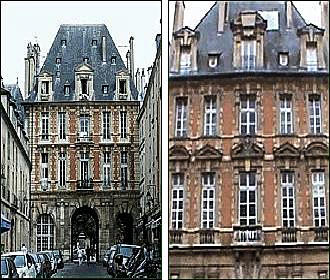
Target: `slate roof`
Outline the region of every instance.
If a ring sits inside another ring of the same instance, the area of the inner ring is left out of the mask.
[[[218,23],[218,2],[215,3],[201,20],[194,30],[199,32],[199,39],[197,45],[197,58],[198,72],[192,72],[171,73],[171,76],[179,76],[214,75],[215,73],[238,72],[242,72],[245,70],[237,70],[233,68],[232,60],[233,56],[233,34],[229,24],[243,11],[279,11],[279,30],[267,30],[265,35],[264,52],[264,69],[260,70],[254,70],[254,72],[262,71],[263,72],[298,72],[300,57],[300,39],[297,35],[297,30],[307,25],[307,24],[294,5],[292,3],[292,28],[287,30],[286,23],[286,8],[285,1],[229,1],[229,22],[224,24],[224,32],[219,36],[217,31]],[[289,52],[289,67],[281,67],[278,63],[278,52]],[[208,54],[213,54],[215,53],[220,54],[220,64],[214,68],[208,67]],[[325,62],[328,56],[325,52],[325,47],[324,49]]]
[[[15,103],[16,107],[16,111],[18,114],[18,118],[21,123],[24,124],[25,114],[24,108],[21,103],[23,102],[23,97],[21,93],[21,91],[18,85],[19,84],[6,84],[5,83],[4,88],[10,92],[10,100]]]
[[[125,65],[105,24],[72,25],[68,24],[62,24],[59,29],[47,56],[41,69],[40,74],[44,71],[50,72],[53,76],[54,101],[65,101],[76,100],[75,89],[75,68],[85,62],[83,58],[88,58],[88,63],[94,70],[94,92],[95,100],[113,100],[115,89],[115,74],[121,70],[127,70]],[[102,64],[102,37],[106,36],[106,52],[107,64]],[[133,99],[137,99],[138,93],[131,78],[130,86]],[[102,89],[102,85],[109,85],[109,95],[103,97]],[[64,96],[64,84],[70,84],[70,96]],[[28,100],[33,102],[36,98],[36,89],[30,93]],[[116,55],[116,65],[111,65],[111,57]],[[97,39],[97,47],[92,47],[92,41]],[[61,65],[56,64],[56,58],[61,58]],[[61,41],[66,39],[66,47],[62,47]],[[56,71],[60,71],[60,78],[56,78]]]

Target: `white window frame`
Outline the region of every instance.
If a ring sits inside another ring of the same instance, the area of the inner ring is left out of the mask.
[[[81,183],[86,182],[86,183],[88,182],[90,178],[89,162],[90,156],[89,158],[89,153],[85,152],[81,152],[80,155],[80,177]]]
[[[58,112],[58,125],[59,131],[58,129],[59,136],[59,140],[65,141],[66,139],[66,112]]]
[[[238,208],[239,224],[242,226],[256,225],[257,223],[258,204],[257,199],[257,183],[256,172],[241,172],[239,175],[239,210]],[[246,216],[241,215],[241,209],[245,204],[246,206]],[[244,192],[246,192],[246,202],[241,202],[242,195],[240,194]],[[255,215],[251,215],[250,206],[254,206],[255,210]],[[255,177],[254,178],[254,184],[250,184],[250,175]],[[254,201],[250,201],[253,196],[250,196],[250,192],[254,192]],[[243,175],[244,177],[245,175],[246,185],[243,184],[242,179],[241,181]],[[242,223],[241,219],[242,220],[246,220],[246,224]],[[251,223],[251,220],[255,221]]]
[[[257,131],[257,106],[256,97],[251,95],[247,95],[245,96],[241,96],[240,99],[240,127],[239,127],[241,136],[242,135],[256,135]],[[245,112],[246,114],[246,122],[242,123],[242,117]],[[242,125],[246,125],[246,133],[243,134],[242,129]],[[246,97],[246,108],[243,108],[243,102]],[[253,113],[254,115],[254,122],[251,121],[252,115]],[[254,131],[251,131],[250,126],[254,126]],[[254,108],[250,106],[253,102],[254,104]]]
[[[50,250],[54,249],[55,236],[54,235],[55,226],[52,217],[48,214],[40,214],[37,220],[36,237],[36,251],[41,251]]]
[[[120,138],[122,139],[126,139],[128,135],[127,126],[127,112],[125,111],[121,111],[120,114]]]
[[[183,228],[184,222],[184,174],[182,173],[172,174],[172,195],[171,216],[171,228],[175,230],[178,230]]]
[[[289,134],[293,133],[293,120],[292,115],[293,117],[292,110],[292,98],[287,96],[282,96],[284,97],[280,97],[280,133],[283,134]]]
[[[64,152],[60,152],[59,154],[58,167],[58,185],[63,188],[66,186],[66,154]]]
[[[282,212],[281,210],[282,227],[286,228],[291,227],[295,227],[295,219],[296,215],[295,211],[295,179],[294,172],[289,171],[285,171],[280,173],[281,193],[281,206]],[[290,199],[292,202],[292,206],[290,206]],[[293,215],[293,217],[291,216],[290,218],[290,211]]]
[[[111,131],[110,127],[111,121],[111,113],[106,111],[104,111],[102,115],[102,128],[103,126],[102,135],[102,139],[110,141],[111,139]]]
[[[202,174],[202,183],[201,204],[201,228],[214,228],[215,216],[215,173],[204,173],[206,174]]]
[[[122,190],[126,190],[128,187],[128,152],[126,151],[121,151],[120,158],[120,172],[121,184],[121,188]]]
[[[45,180],[47,179],[48,181],[49,174],[49,170],[48,166],[49,162],[48,153],[41,153],[41,177],[40,175],[41,180]]]
[[[46,141],[50,140],[49,139],[49,112],[41,112],[41,140]]]
[[[180,70],[186,71],[190,69],[191,67],[191,47],[189,46],[182,46],[180,52]],[[188,51],[189,49],[189,53]]]
[[[207,136],[215,136],[217,132],[216,130],[217,120],[217,103],[216,96],[205,96],[204,103],[204,135]],[[214,116],[214,121],[213,119]]]
[[[87,137],[89,136],[90,122],[90,118],[88,114],[83,114],[81,115],[79,120],[80,124],[80,131],[79,133],[80,137]]]
[[[254,70],[256,67],[256,40],[245,40],[241,42],[241,61],[242,69],[245,70]]]
[[[109,151],[105,151],[103,155],[103,186],[106,187],[110,187],[111,185],[111,152]]]
[[[310,46],[312,47],[306,47],[306,59],[307,71],[317,71],[318,64],[317,55],[317,48],[314,46]]]
[[[316,172],[312,172],[312,180],[313,202],[313,222],[315,227],[324,227],[327,225],[326,216],[326,206],[325,185],[325,179],[324,172],[322,171],[318,171]],[[323,201],[323,206],[321,206],[321,201]],[[315,202],[317,202],[317,206],[316,204]],[[320,214],[323,213],[323,215]]]
[[[70,95],[70,85],[64,85],[64,89],[65,95]]]
[[[308,101],[309,113],[309,118],[310,132],[313,134],[317,134],[322,133],[322,120],[321,103],[321,99],[318,95],[318,97],[309,97]],[[317,120],[319,120],[319,125],[315,124],[317,123]],[[318,115],[317,113],[318,110]]]
[[[187,105],[188,101],[187,98],[177,98],[176,101],[176,128],[175,133],[176,137],[187,137]]]

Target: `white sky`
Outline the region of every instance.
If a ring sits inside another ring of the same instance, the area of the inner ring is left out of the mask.
[[[156,46],[155,39],[157,34],[161,33],[161,1],[118,1],[114,2],[108,1],[90,1],[86,2],[82,1],[77,2],[69,1],[1,1],[1,75],[5,84],[16,83],[17,76],[22,93],[24,90],[24,59],[26,55],[28,41],[35,42],[35,35],[41,49],[41,62],[45,60],[42,56],[46,56],[61,24],[106,24],[107,27],[125,63],[128,48],[119,46],[128,46],[130,36],[134,36],[134,50],[135,72],[137,68],[146,68],[152,65],[156,55]]]
[[[188,26],[193,29],[194,29],[199,22],[213,5],[216,1],[184,1],[185,5],[184,26]],[[321,11],[319,1],[293,1],[293,3],[307,23],[312,23],[320,27],[321,23]],[[174,13],[175,1],[170,1],[169,6],[169,22],[170,34],[172,34]],[[169,36],[170,40],[172,36]]]

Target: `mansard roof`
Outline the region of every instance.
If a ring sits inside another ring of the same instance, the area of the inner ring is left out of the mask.
[[[84,58],[88,58],[88,63],[94,71],[93,79],[95,100],[113,100],[115,95],[116,77],[116,72],[127,69],[105,24],[84,24],[80,25],[76,24],[62,24],[59,29],[42,67],[40,73],[45,71],[49,73],[53,76],[54,101],[65,101],[76,100],[75,91],[75,71],[76,67],[84,63]],[[106,39],[106,63],[103,63],[102,56],[102,39],[103,35]],[[138,94],[132,79],[130,81],[130,87],[133,99],[137,99]],[[72,94],[68,96],[64,96],[64,85],[70,85]],[[102,92],[102,85],[109,85],[109,96],[104,96]],[[37,97],[35,93],[31,92],[29,100],[32,101]],[[116,65],[111,65],[111,57],[116,56]],[[97,47],[92,46],[92,40],[97,40]],[[61,62],[58,66],[56,62],[56,58],[61,58]],[[62,47],[62,40],[66,40],[66,47]],[[60,71],[60,77],[56,80],[56,72]]]
[[[21,104],[23,101],[23,97],[21,93],[21,91],[18,85],[19,84],[6,84],[5,83],[4,88],[10,92],[10,99],[16,106],[16,111],[18,114],[19,118],[18,118],[21,123],[24,124],[25,115],[24,108]]]
[[[252,71],[255,72],[297,73],[299,71],[300,51],[300,39],[297,30],[303,30],[309,26],[294,5],[292,3],[292,28],[288,29],[286,25],[286,1],[228,1],[228,22],[224,22],[224,29],[222,33],[218,33],[218,17],[219,1],[217,1],[203,17],[194,30],[199,33],[199,39],[197,43],[197,65],[198,71],[175,72],[171,72],[170,77],[183,76],[197,76],[214,75],[217,73],[224,73],[242,72],[243,70],[234,69],[233,64],[233,53],[234,47],[233,32],[230,26],[242,11],[279,11],[279,30],[266,30],[265,34],[264,53],[264,65],[263,69]],[[289,52],[289,67],[283,67],[278,64],[278,52]],[[218,66],[213,69],[208,66],[208,54],[220,54],[220,62]],[[324,56],[326,61],[328,56],[324,47]]]

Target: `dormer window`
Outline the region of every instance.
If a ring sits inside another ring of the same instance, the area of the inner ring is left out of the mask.
[[[111,59],[111,65],[116,65],[116,56],[112,56]]]
[[[60,78],[60,71],[56,71],[56,78]]]
[[[102,89],[103,94],[108,94],[109,93],[108,89],[109,91],[109,86],[108,85],[104,85],[103,84]]]
[[[84,63],[87,64],[88,64],[89,60],[89,58],[85,57],[84,59]]]
[[[97,40],[92,40],[92,46],[95,47],[97,46]]]
[[[88,79],[81,79],[81,88],[83,97],[86,98],[88,95],[87,80]]]
[[[182,70],[186,70],[190,69],[191,65],[191,47],[189,46],[181,46],[180,66],[181,71]]]
[[[119,80],[119,99],[124,100],[128,99],[127,98],[126,82],[126,78],[124,81],[124,79],[120,79],[122,80]]]
[[[306,53],[306,60],[307,70],[310,71],[317,71],[318,62],[317,59],[317,53],[316,44],[307,44]]]
[[[251,70],[255,69],[256,61],[256,41],[254,40],[244,40],[246,41],[242,41],[241,51],[241,55],[242,69],[247,70]]]
[[[66,40],[61,40],[61,45],[62,47],[66,47],[67,45],[67,44]]]
[[[208,64],[210,68],[214,68],[218,66],[219,62],[219,55],[217,54],[209,54],[208,57]]]
[[[65,95],[69,95],[70,93],[70,85],[64,85],[64,91]]]
[[[282,66],[288,66],[288,54],[287,52],[285,53],[279,53],[278,60],[279,58],[279,65]]]
[[[41,90],[41,94],[44,95],[49,95],[49,82],[47,81],[43,81],[42,83]]]
[[[56,63],[57,65],[61,64],[61,58],[56,58]]]

